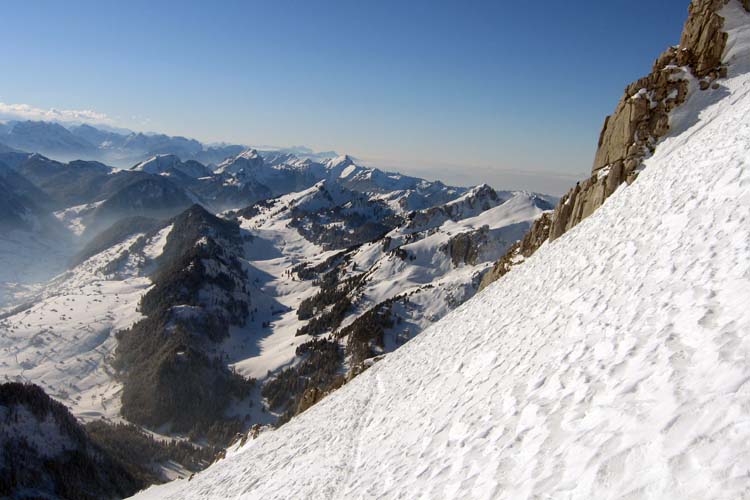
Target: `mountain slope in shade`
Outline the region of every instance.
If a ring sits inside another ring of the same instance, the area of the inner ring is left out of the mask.
[[[77,160],[65,164],[37,154],[31,154],[13,169],[6,169],[6,177],[12,176],[26,180],[25,193],[32,194],[35,201],[55,210],[55,215],[77,236],[83,235],[87,239],[122,218],[134,216],[146,216],[160,218],[168,218],[190,206],[194,200],[187,187],[195,178],[190,176],[210,172],[202,165],[193,161],[182,162],[174,156],[155,157],[131,170],[117,170],[98,162]]]
[[[672,117],[672,133],[663,140],[634,185],[621,187],[600,209],[560,238],[541,247],[532,257],[455,312],[290,423],[230,451],[226,458],[194,478],[147,490],[137,498],[449,498],[746,498],[750,485],[746,466],[750,449],[750,366],[747,362],[750,351],[750,186],[750,23],[735,1],[722,11],[728,20],[730,77],[720,81],[720,88],[698,93],[694,81],[687,102]]]
[[[17,499],[40,499],[45,498],[90,500],[106,498],[120,498],[133,492],[143,483],[134,478],[125,468],[92,442],[81,426],[63,405],[51,399],[38,386],[15,383],[0,384],[0,497]]]
[[[13,300],[16,295],[25,291],[28,284],[46,280],[65,269],[67,257],[70,253],[70,235],[65,227],[51,213],[49,208],[55,204],[46,194],[17,172],[0,161],[0,308]]]
[[[30,229],[34,226],[33,218],[42,213],[42,209],[37,203],[45,204],[45,195],[32,184],[0,162],[0,229],[7,231],[13,229]]]
[[[80,154],[89,154],[94,151],[95,146],[83,138],[75,135],[58,123],[35,121],[16,122],[8,128],[7,133],[0,135],[0,142],[17,149],[25,151],[43,151],[50,154],[75,157]]]
[[[185,191],[162,176],[149,176],[126,186],[96,206],[84,219],[86,230],[84,234],[92,236],[105,229],[117,221],[127,217],[144,216],[155,218],[167,218],[177,214],[192,204],[192,200]]]

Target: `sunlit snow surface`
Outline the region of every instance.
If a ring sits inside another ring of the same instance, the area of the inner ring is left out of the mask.
[[[139,498],[553,498],[675,498],[749,498],[750,494],[750,144],[750,75],[743,61],[750,61],[747,32],[732,31],[730,43],[732,70],[720,89],[693,94],[673,122],[675,134],[665,140],[633,186],[622,188],[593,215],[562,238],[549,244],[498,282],[353,381],[277,431],[264,433],[193,479],[146,490]],[[732,1],[727,12],[730,25],[748,19]]]
[[[121,385],[116,381],[110,363],[116,344],[115,333],[130,326],[141,317],[137,309],[138,301],[151,285],[150,279],[139,275],[136,263],[126,261],[123,275],[117,278],[104,274],[103,267],[125,251],[141,235],[137,235],[89,259],[72,270],[60,275],[26,306],[21,306],[16,312],[0,316],[0,377],[5,381],[23,381],[38,384],[53,397],[64,403],[80,418],[114,417],[119,414]],[[146,248],[156,256],[165,242],[161,232]]]
[[[400,294],[413,293],[410,297],[413,311],[400,311],[407,321],[385,332],[385,349],[390,352],[467,299],[476,290],[472,284],[481,271],[485,270],[514,242],[522,237],[524,232],[543,211],[534,204],[534,196],[520,191],[498,206],[485,210],[477,206],[461,214],[464,218],[455,222],[435,216],[435,232],[413,243],[405,244],[401,247],[413,257],[406,261],[386,251],[381,240],[364,244],[352,253],[348,274],[368,272],[369,282],[356,296],[352,309],[342,323],[344,327],[375,305]],[[253,294],[254,306],[258,311],[253,320],[242,327],[232,327],[230,338],[221,346],[232,366],[245,376],[261,379],[299,360],[295,353],[297,347],[313,337],[295,334],[304,323],[297,318],[297,308],[302,301],[320,290],[311,280],[300,280],[287,274],[298,263],[317,264],[341,251],[328,251],[308,241],[289,223],[291,215],[286,206],[292,204],[308,208],[320,208],[321,203],[332,203],[320,196],[319,186],[304,191],[283,196],[273,208],[252,217],[241,219],[242,227],[254,237],[245,247],[246,258],[250,266],[250,279],[262,292]],[[455,235],[479,229],[484,226],[491,232],[493,243],[483,250],[485,258],[475,265],[454,266],[449,255],[440,249]],[[387,234],[395,241],[405,239],[403,225]],[[267,321],[270,327],[262,326]]]

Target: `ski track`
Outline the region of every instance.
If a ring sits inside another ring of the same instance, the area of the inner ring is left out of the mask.
[[[744,73],[721,82],[731,97],[710,91],[692,94],[684,106],[698,112],[699,123],[675,123],[675,130],[687,129],[664,140],[634,185],[621,188],[594,214],[557,241],[545,245],[526,262],[362,375],[277,431],[264,433],[192,479],[146,490],[138,498],[206,499],[211,498],[444,498],[661,499],[750,498],[750,252],[750,75]],[[738,57],[748,58],[750,42],[745,28]]]

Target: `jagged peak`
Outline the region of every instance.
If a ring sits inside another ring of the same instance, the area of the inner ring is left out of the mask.
[[[348,153],[343,155],[339,156],[330,160],[326,164],[326,166],[331,169],[336,168],[342,168],[348,166],[356,164],[354,160]]]
[[[162,167],[166,165],[172,166],[181,163],[180,158],[173,154],[157,154],[135,165],[132,170],[142,171],[146,171],[150,166],[157,166]]]
[[[498,196],[496,190],[487,184],[485,183],[473,187],[463,195],[447,203],[446,206],[451,206],[460,204],[470,200],[474,200],[478,198],[490,198],[494,200],[498,200]]]
[[[195,225],[196,223],[210,225],[208,226],[222,227],[234,224],[216,215],[208,210],[202,205],[198,203],[194,203],[189,207],[172,219],[172,221],[175,225],[176,228],[186,224],[191,225]]]
[[[471,188],[469,192],[470,193],[476,195],[476,194],[485,193],[495,192],[494,188],[485,183],[482,183]]]
[[[51,161],[55,161],[39,153],[35,152],[28,157],[29,160],[34,160]]]
[[[242,152],[234,158],[237,159],[255,159],[260,158],[260,156],[257,150],[253,148],[249,148]]]
[[[216,219],[216,216],[214,215],[199,203],[195,203],[189,207],[176,217],[176,219],[183,218],[195,218],[195,217],[207,219]]]
[[[264,163],[264,159],[255,148],[249,148],[234,157],[230,157],[218,165],[216,169],[216,173],[227,173],[236,174],[246,166],[262,166]]]

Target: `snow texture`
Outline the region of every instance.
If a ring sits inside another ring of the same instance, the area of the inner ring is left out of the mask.
[[[719,89],[693,93],[673,119],[673,134],[664,140],[634,185],[620,188],[599,210],[561,238],[549,244],[482,293],[290,423],[228,452],[227,457],[191,479],[148,489],[138,499],[275,498],[594,498],[598,499],[651,498],[750,498],[750,224],[750,39],[746,14],[733,1],[728,8],[730,76]]]

